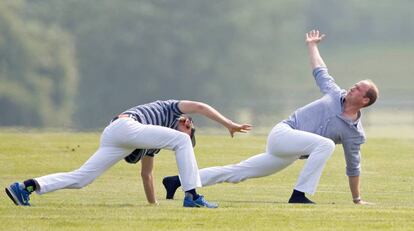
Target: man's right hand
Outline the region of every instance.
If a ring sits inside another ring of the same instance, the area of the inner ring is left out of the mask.
[[[326,65],[320,55],[317,44],[325,37],[325,35],[320,33],[318,30],[313,30],[307,33],[306,34],[306,40],[305,40],[308,45],[308,47],[310,59],[312,70],[313,70],[318,67],[326,67]]]
[[[325,36],[325,34],[322,34],[318,31],[320,30],[313,30],[307,33],[306,34],[306,43],[311,44],[316,44],[320,42]]]

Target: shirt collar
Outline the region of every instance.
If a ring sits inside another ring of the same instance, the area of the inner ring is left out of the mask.
[[[345,122],[351,125],[355,125],[356,126],[360,121],[361,117],[361,113],[362,112],[358,111],[358,116],[356,120],[354,121],[351,120],[347,118],[342,116],[342,114],[341,114],[337,116]],[[341,113],[343,112],[345,103],[345,98],[346,94],[343,94],[340,99],[341,103],[341,109],[342,107]]]

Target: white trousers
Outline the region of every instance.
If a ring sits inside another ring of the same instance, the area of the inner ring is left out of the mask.
[[[183,190],[186,191],[197,187],[201,187],[199,172],[190,137],[185,133],[165,127],[149,125],[144,125],[130,118],[119,118],[106,127],[101,136],[99,149],[78,169],[71,172],[53,174],[35,178],[41,188],[36,193],[42,194],[57,190],[66,188],[75,189],[81,188],[89,184],[108,169],[128,155],[135,149],[139,148],[146,149],[167,149],[175,151],[175,155]]]
[[[273,128],[268,137],[267,143],[266,152],[252,157],[237,164],[218,167],[205,168],[200,170],[201,184],[205,186],[223,182],[236,183],[243,181],[250,178],[256,178],[270,175],[280,171],[294,162],[302,155],[310,155],[305,164],[299,176],[295,189],[313,195],[315,192],[324,167],[327,161],[333,152],[335,147],[334,142],[327,138],[311,133],[293,129],[288,124],[280,123]]]

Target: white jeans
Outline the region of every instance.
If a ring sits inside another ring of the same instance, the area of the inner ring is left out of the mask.
[[[267,143],[266,152],[252,157],[237,164],[218,167],[205,168],[200,170],[201,184],[205,186],[224,182],[237,183],[250,178],[256,178],[270,175],[280,171],[294,162],[302,155],[310,155],[304,167],[299,176],[295,189],[304,192],[311,194],[315,193],[321,175],[326,162],[334,151],[335,145],[333,141],[327,138],[311,133],[293,129],[288,124],[280,123],[273,128],[268,137]]]
[[[42,194],[64,188],[82,188],[90,183],[112,166],[132,152],[136,148],[150,149],[167,149],[175,151],[176,160],[182,184],[183,191],[186,191],[197,187],[201,187],[199,172],[190,137],[185,133],[165,127],[149,125],[144,125],[130,118],[119,118],[106,127],[101,136],[99,149],[77,170],[70,172],[53,174],[35,178],[41,188],[36,192]]]

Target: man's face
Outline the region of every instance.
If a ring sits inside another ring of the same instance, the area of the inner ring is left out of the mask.
[[[367,81],[360,81],[350,88],[346,96],[346,100],[350,101],[348,102],[356,103],[362,105],[362,106],[367,104],[369,102],[369,98],[366,97],[366,94],[368,90],[369,90],[371,86],[370,85]]]

